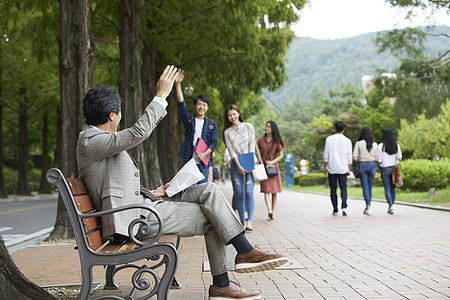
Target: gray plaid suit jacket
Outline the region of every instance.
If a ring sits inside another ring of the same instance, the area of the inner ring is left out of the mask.
[[[132,127],[111,134],[93,126],[89,126],[79,134],[77,149],[77,157],[79,176],[83,179],[97,210],[115,208],[120,206],[145,202],[144,198],[140,193],[140,174],[138,165],[126,151],[147,139],[159,122],[167,113],[163,106],[153,100],[146,108],[143,114]],[[148,214],[136,209],[113,214],[102,219],[103,237],[116,233],[127,235],[128,224],[135,219]]]

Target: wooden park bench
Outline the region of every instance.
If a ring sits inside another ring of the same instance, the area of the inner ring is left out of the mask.
[[[47,173],[47,180],[57,187],[66,208],[74,233],[80,258],[82,279],[81,289],[78,299],[89,299],[92,291],[93,280],[92,275],[92,268],[97,265],[106,266],[105,289],[110,290],[118,289],[118,285],[114,281],[114,277],[117,272],[130,268],[136,269],[133,273],[131,279],[132,286],[129,296],[124,298],[113,295],[103,295],[94,299],[133,299],[136,290],[145,291],[150,289],[149,293],[140,299],[147,299],[156,294],[158,300],[167,299],[169,288],[180,288],[175,276],[178,260],[177,249],[180,239],[175,235],[162,235],[163,229],[162,221],[157,211],[152,207],[144,203],[125,206],[108,210],[96,211],[82,179],[74,178],[65,178],[60,169],[52,168]],[[130,209],[143,209],[147,210],[156,217],[159,223],[158,233],[152,238],[140,242],[132,233],[134,226],[138,226],[139,230],[150,230],[150,225],[146,219],[140,218],[131,222],[128,229],[130,241],[117,242],[103,239],[101,232],[101,216],[123,211]],[[144,259],[146,263],[151,261],[152,266],[133,264]],[[164,265],[164,271],[161,277],[154,271]],[[144,275],[151,276],[153,280],[148,280]]]

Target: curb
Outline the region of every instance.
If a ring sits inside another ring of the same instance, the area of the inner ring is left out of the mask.
[[[402,205],[415,207],[429,209],[442,211],[446,211],[450,212],[450,207],[435,206],[426,204],[416,203],[412,203],[399,201],[395,201],[396,206],[397,205]],[[329,196],[330,195],[326,193],[314,192],[302,191],[290,190],[286,190],[295,192],[304,193],[314,194],[323,195]],[[359,200],[365,201],[363,200],[365,199],[358,197],[356,197],[348,196],[348,199]],[[372,199],[372,201],[385,203],[386,201],[387,200],[377,199]]]
[[[0,204],[6,204],[22,202],[31,202],[47,200],[57,200],[58,198],[58,194],[56,193],[54,194],[42,194],[26,196],[22,196],[7,198],[0,198]]]

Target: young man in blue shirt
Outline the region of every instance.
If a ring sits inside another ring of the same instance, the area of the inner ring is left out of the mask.
[[[184,164],[188,162],[193,156],[200,171],[205,177],[204,179],[198,182],[200,184],[208,181],[210,167],[212,170],[213,164],[212,153],[216,148],[218,137],[218,130],[216,122],[206,116],[209,106],[209,100],[206,96],[202,95],[197,96],[194,100],[194,108],[196,113],[193,115],[188,112],[187,106],[184,100],[181,84],[184,78],[184,70],[179,69],[175,81],[178,103],[178,108],[180,116],[185,128],[185,139],[178,155],[183,159]],[[195,153],[196,146],[199,138],[202,138],[208,147],[206,151],[198,154]],[[207,165],[202,162],[207,155],[212,154]]]

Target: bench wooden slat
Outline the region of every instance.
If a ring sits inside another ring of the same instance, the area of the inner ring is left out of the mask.
[[[78,178],[66,178],[67,182],[69,183],[69,187],[71,191],[74,196],[85,194],[88,194],[88,192],[82,179]]]
[[[98,218],[86,218],[82,220],[84,227],[85,233],[87,234],[93,230],[99,227],[99,223],[97,219]]]
[[[167,243],[171,244],[175,247],[177,247],[177,242],[178,236],[174,234],[163,234],[158,241],[160,243]]]
[[[97,252],[106,253],[114,253],[118,252],[118,249],[124,244],[122,243],[118,244],[114,243],[111,243],[107,245]]]
[[[104,242],[101,235],[101,230],[97,230],[91,233],[88,237],[87,235],[88,245],[91,249],[95,251],[100,247],[102,246]]]
[[[74,198],[77,204],[79,210],[84,213],[85,212],[87,212],[95,210],[93,203],[90,198],[89,195],[82,195],[78,196],[75,196]]]

